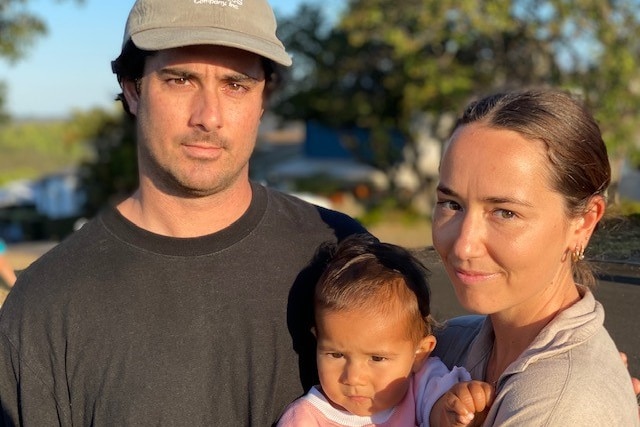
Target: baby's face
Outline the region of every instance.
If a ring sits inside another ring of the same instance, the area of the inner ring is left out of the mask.
[[[323,310],[316,317],[317,351],[317,365],[323,393],[336,407],[361,416],[371,415],[393,407],[399,403],[406,394],[418,347],[409,337],[406,322],[399,318],[391,316],[382,316],[374,312],[363,310],[339,311],[339,312]]]

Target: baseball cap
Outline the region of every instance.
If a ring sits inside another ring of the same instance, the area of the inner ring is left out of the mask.
[[[123,46],[130,40],[140,49],[153,51],[185,46],[204,44],[218,45],[242,49],[265,57],[285,66],[290,66],[292,62],[283,45],[276,35],[276,20],[272,9],[266,0],[137,0],[130,12],[124,33]]]

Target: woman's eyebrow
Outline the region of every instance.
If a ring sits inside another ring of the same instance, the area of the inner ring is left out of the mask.
[[[530,202],[520,198],[509,196],[490,196],[483,198],[483,201],[494,204],[516,204],[531,207],[534,205]],[[453,190],[442,184],[437,185],[437,191],[442,193],[448,196],[456,198],[460,198],[459,194]]]

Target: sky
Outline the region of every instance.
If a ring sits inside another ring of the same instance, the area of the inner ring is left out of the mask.
[[[134,0],[84,0],[83,5],[71,0],[60,1],[52,0],[28,0],[27,8],[42,19],[48,27],[48,33],[35,41],[25,56],[13,65],[5,59],[0,59],[0,78],[7,86],[6,110],[13,118],[65,118],[74,112],[96,107],[105,108],[117,108],[113,100],[119,91],[115,76],[111,73],[110,61],[118,56],[128,13]],[[277,16],[285,16],[293,14],[304,0],[269,0]],[[339,5],[341,0],[324,1],[322,5]]]

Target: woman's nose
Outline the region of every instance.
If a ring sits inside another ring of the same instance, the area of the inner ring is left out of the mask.
[[[466,213],[460,216],[455,234],[453,238],[453,245],[452,249],[456,256],[462,260],[476,257],[483,252],[483,243],[484,227],[481,215]]]

